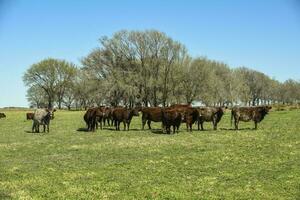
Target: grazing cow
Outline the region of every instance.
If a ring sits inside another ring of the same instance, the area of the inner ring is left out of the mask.
[[[0,113],[0,120],[2,118],[6,118],[6,115],[4,113]]]
[[[142,115],[142,130],[144,130],[144,127],[146,123],[147,122],[149,130],[150,128],[151,130],[151,121],[156,122],[161,122],[162,120],[162,108],[158,107],[147,107],[149,108],[145,108],[141,109]]]
[[[171,126],[173,126],[173,132],[175,135],[175,130],[176,128],[178,133],[179,129],[182,119],[182,114],[175,109],[162,109],[162,124],[166,131],[169,135],[171,130]]]
[[[39,133],[39,126],[42,125],[43,125],[43,132],[45,132],[47,126],[47,132],[49,132],[49,130],[50,120],[53,119],[53,113],[57,110],[47,109],[38,109],[34,111],[33,121],[32,132],[36,132]]]
[[[116,129],[116,130],[120,130],[120,123],[123,122],[124,126],[124,130],[126,130],[126,123],[127,125],[127,130],[129,130],[129,127],[133,116],[139,116],[139,109],[135,108],[136,109],[119,108],[114,108],[112,114],[113,118]]]
[[[100,122],[100,129],[102,129],[102,123],[103,113],[101,107],[99,108],[89,108],[86,112],[84,116],[84,121],[86,122],[88,131],[95,131],[95,128],[98,128],[98,122]]]
[[[33,120],[34,114],[35,113],[26,113],[26,119],[29,120]]]
[[[234,121],[235,129],[238,130],[238,127],[239,121],[249,122],[247,121],[253,120],[255,125],[255,127],[253,128],[257,129],[257,123],[261,122],[268,113],[269,111],[272,107],[268,106],[257,106],[255,107],[236,107],[232,108],[231,115],[231,123],[232,125],[232,120],[234,117]]]
[[[184,113],[184,120],[186,123],[187,131],[192,131],[192,125],[197,121],[199,117],[199,113],[197,109],[195,108],[193,108],[189,107],[188,109],[187,107]]]
[[[213,129],[216,130],[217,130],[217,125],[218,123],[221,119],[227,107],[200,107],[196,109],[199,111],[198,126],[198,130],[200,130],[199,125],[201,125],[201,130],[204,130],[203,125],[204,122],[209,122],[211,121],[213,125]]]

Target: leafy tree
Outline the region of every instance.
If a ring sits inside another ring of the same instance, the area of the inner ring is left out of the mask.
[[[69,63],[63,60],[53,59],[54,58],[49,58],[32,65],[26,72],[23,77],[23,80],[26,86],[38,88],[44,90],[48,103],[48,107],[53,107],[54,102],[58,97],[58,103],[60,109],[61,104],[65,90],[69,83],[72,79],[75,73],[75,66],[71,63]]]

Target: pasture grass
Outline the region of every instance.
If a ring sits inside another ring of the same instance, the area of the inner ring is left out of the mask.
[[[79,111],[57,111],[50,127],[50,133],[32,134],[31,129],[32,121],[25,121],[25,111],[7,111],[7,119],[0,119],[0,199],[300,199],[300,111],[289,111],[271,112],[262,123],[258,125],[258,130],[253,130],[254,123],[241,123],[239,131],[231,130],[229,113],[224,116],[219,125],[217,131],[213,131],[211,124],[205,123],[206,131],[197,131],[195,125],[192,133],[186,132],[184,123],[181,127],[179,134],[171,135],[162,134],[160,130],[160,123],[153,123],[154,130],[141,130],[141,119],[137,117],[133,119],[130,131],[116,131],[108,127],[93,133],[76,130],[85,127],[82,117],[84,113]]]

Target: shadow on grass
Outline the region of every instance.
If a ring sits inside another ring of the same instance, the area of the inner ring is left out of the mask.
[[[249,130],[256,130],[253,128],[240,128],[237,130],[234,128],[220,128],[220,130],[227,130],[236,131]]]
[[[12,197],[7,193],[1,190],[0,193],[0,199],[12,199]]]
[[[170,135],[168,134],[163,132],[162,129],[151,129],[150,131],[155,134],[157,134]],[[149,129],[148,130],[149,132]],[[171,133],[172,135],[172,132]]]
[[[88,129],[86,128],[78,128],[77,131],[80,132],[88,132]]]

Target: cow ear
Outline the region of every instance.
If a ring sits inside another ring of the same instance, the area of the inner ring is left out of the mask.
[[[55,110],[54,108],[52,112],[56,112],[56,108]]]

